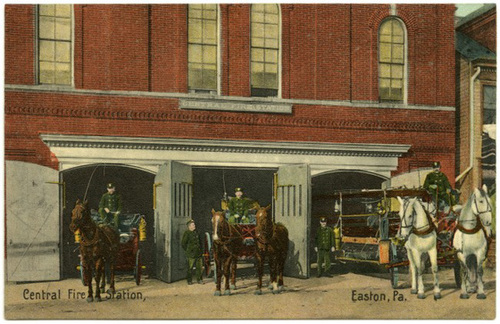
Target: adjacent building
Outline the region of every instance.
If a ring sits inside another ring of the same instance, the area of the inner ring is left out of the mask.
[[[496,4],[489,4],[461,19],[456,26],[456,57],[457,79],[456,85],[457,129],[456,182],[462,193],[461,198],[463,202],[468,198],[474,189],[485,184],[490,188],[492,195],[496,190],[495,186],[496,170],[496,153],[495,149],[496,133]]]

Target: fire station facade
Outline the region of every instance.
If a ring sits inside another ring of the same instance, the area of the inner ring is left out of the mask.
[[[210,208],[219,208],[222,195],[238,186],[263,205],[274,204],[274,217],[289,227],[291,244],[288,275],[309,277],[311,229],[318,223],[314,215],[314,195],[335,190],[373,187],[395,175],[430,166],[433,161],[440,161],[449,179],[455,178],[455,99],[454,4],[202,4],[136,5],[6,5],[5,10],[5,116],[7,280],[15,281],[60,279],[74,275],[77,255],[68,220],[76,198],[86,197],[94,209],[108,181],[115,182],[129,211],[146,213],[152,276],[170,282],[184,277],[185,261],[179,242],[189,217],[208,230]]]

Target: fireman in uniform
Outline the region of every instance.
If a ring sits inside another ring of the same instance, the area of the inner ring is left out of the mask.
[[[334,232],[332,228],[327,226],[327,220],[325,217],[321,217],[320,222],[320,226],[316,234],[315,243],[315,250],[317,253],[317,276],[320,277],[324,273],[326,277],[331,277],[329,271],[331,266],[330,253],[335,251],[335,236]],[[323,263],[325,263],[325,267],[323,271]]]
[[[203,284],[202,277],[202,252],[200,238],[196,228],[194,220],[190,219],[186,224],[188,228],[184,233],[181,241],[181,245],[186,255],[188,269],[187,270],[187,281],[190,286],[192,283],[193,266],[197,267],[196,268],[196,277],[198,284]]]
[[[116,230],[118,230],[119,219],[119,215],[122,210],[122,201],[121,196],[116,191],[115,185],[112,183],[107,183],[107,193],[103,194],[100,201],[99,206],[99,213],[103,222],[112,226]]]
[[[426,177],[423,187],[431,196],[436,205],[439,210],[443,210],[452,206],[455,205],[455,194],[450,184],[448,179],[444,173],[440,171],[441,167],[440,162],[433,162],[433,172],[429,173]]]
[[[229,213],[229,224],[242,223],[248,223],[249,221],[248,214],[251,207],[252,202],[250,199],[243,197],[243,193],[241,188],[235,188],[235,197],[231,198],[228,205]]]

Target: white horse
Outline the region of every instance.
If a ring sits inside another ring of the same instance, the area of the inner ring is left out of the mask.
[[[467,286],[474,287],[477,285],[477,299],[485,299],[484,289],[482,280],[483,270],[482,264],[486,257],[488,246],[488,239],[491,233],[492,207],[488,192],[485,184],[480,190],[476,188],[463,208],[457,220],[457,229],[454,236],[453,245],[457,252],[457,257],[460,262],[461,268],[461,293],[460,298],[465,299],[469,298],[467,290]]]
[[[421,258],[423,253],[427,252],[431,262],[432,271],[434,278],[434,299],[441,299],[438,277],[437,250],[436,243],[437,239],[436,228],[430,216],[425,210],[421,201],[417,198],[405,198],[397,197],[400,204],[400,209],[399,214],[401,222],[396,238],[405,242],[405,247],[408,253],[412,278],[411,289],[411,294],[418,294],[419,299],[425,299],[424,287],[422,275],[425,269]]]

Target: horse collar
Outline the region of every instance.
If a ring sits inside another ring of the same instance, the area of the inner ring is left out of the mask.
[[[83,230],[81,234],[82,235],[81,240],[81,245],[88,247],[88,246],[92,246],[96,244],[98,240],[98,234],[99,232],[97,227],[95,230],[95,232],[93,237],[89,242],[83,233]]]
[[[474,214],[476,218],[476,226],[472,229],[468,229],[464,228],[462,224],[459,222],[457,222],[457,229],[466,234],[474,234],[478,232],[478,231],[482,229],[487,237],[486,232],[486,231],[479,217],[480,214]]]

